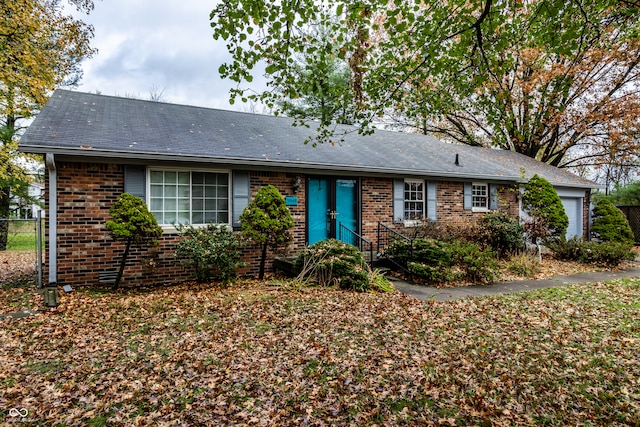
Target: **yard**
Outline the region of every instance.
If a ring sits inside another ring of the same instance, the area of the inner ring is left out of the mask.
[[[86,289],[62,296],[59,308],[20,320],[4,320],[0,335],[0,421],[39,425],[538,425],[638,425],[640,418],[640,279],[559,288],[511,296],[447,302],[420,302],[397,292],[390,294],[360,294],[331,289],[287,289],[270,282],[239,282],[225,289],[209,285],[188,285],[114,293]]]

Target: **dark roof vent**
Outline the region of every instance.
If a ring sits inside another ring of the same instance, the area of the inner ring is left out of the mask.
[[[457,166],[461,166],[459,160],[459,154],[456,153],[455,158],[455,165]]]

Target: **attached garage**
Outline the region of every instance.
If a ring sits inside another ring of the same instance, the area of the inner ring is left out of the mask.
[[[559,195],[569,220],[569,224],[566,235],[567,239],[574,237],[583,237],[583,214],[584,192],[573,190],[575,189],[556,189],[558,194]]]

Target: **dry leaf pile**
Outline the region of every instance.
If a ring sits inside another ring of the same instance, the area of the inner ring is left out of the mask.
[[[187,285],[142,292],[103,293],[86,290],[63,295],[60,308],[20,320],[3,320],[0,338],[0,422],[22,421],[27,425],[225,425],[304,426],[345,425],[638,425],[640,418],[640,280],[573,286],[511,296],[424,303],[400,294],[355,294],[332,289],[306,289],[299,293],[248,282],[229,289]],[[11,419],[10,408],[27,409],[27,417]]]

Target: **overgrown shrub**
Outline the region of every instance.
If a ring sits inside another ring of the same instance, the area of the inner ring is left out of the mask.
[[[176,246],[175,254],[180,260],[183,265],[192,268],[198,282],[206,282],[214,278],[226,282],[236,277],[236,270],[246,264],[240,261],[243,242],[230,230],[224,225],[218,226],[214,224],[196,228],[191,225],[177,224],[176,228],[180,234],[180,239]]]
[[[332,286],[337,285],[341,288],[360,292],[373,291],[389,291],[393,288],[386,278],[377,271],[371,271],[361,251],[355,246],[333,239],[328,239],[317,243],[302,250],[296,258],[295,267],[302,272],[301,276],[312,279],[321,286]]]
[[[566,241],[555,243],[549,246],[559,260],[574,261],[586,264],[591,264],[609,267],[613,267],[617,266],[624,261],[634,259],[634,254],[631,250],[632,245],[620,242],[606,242],[584,241],[575,237]]]
[[[421,238],[416,238],[412,242],[399,240],[390,245],[387,250],[388,255],[405,262],[412,273],[430,283],[441,283],[459,280],[465,280],[477,283],[491,283],[496,279],[499,266],[494,252],[490,249],[484,250],[477,244],[473,242],[455,241],[451,243]]]
[[[550,182],[536,174],[524,186],[525,191],[522,196],[522,208],[529,214],[529,220],[525,225],[525,229],[534,244],[542,243],[546,244],[557,241],[561,241],[565,239],[566,234],[569,222],[560,198]]]
[[[493,283],[498,275],[499,266],[495,252],[489,249],[482,250],[478,244],[471,242],[462,242],[458,241],[451,244],[452,257],[455,265],[458,269],[457,277],[462,280],[470,281],[476,283]]]
[[[632,245],[634,244],[635,236],[627,219],[621,210],[616,207],[609,199],[599,199],[593,210],[593,224],[591,230],[594,237],[604,242],[617,242]]]
[[[514,255],[519,252],[525,250],[524,228],[517,218],[507,212],[493,211],[484,215],[480,223],[480,236],[482,236],[484,243],[495,251],[500,258]]]

